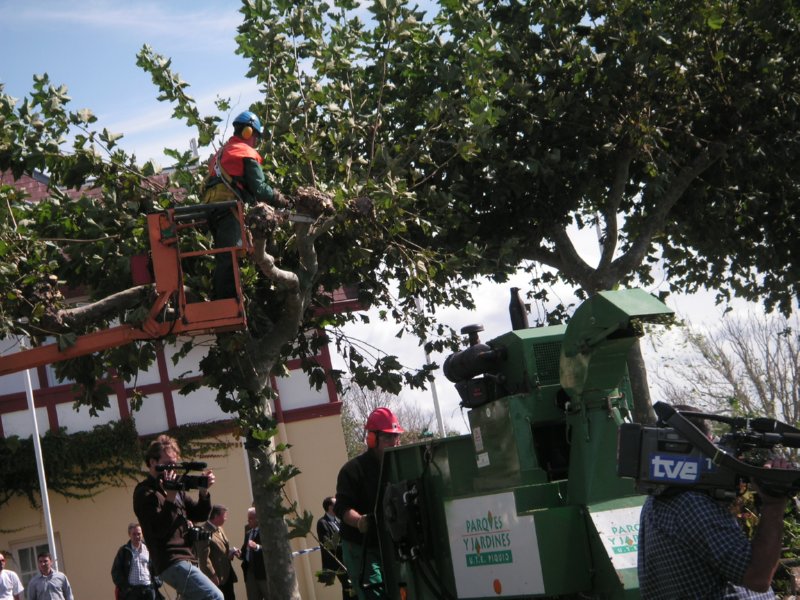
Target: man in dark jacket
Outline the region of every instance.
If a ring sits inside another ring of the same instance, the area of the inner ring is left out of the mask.
[[[334,511],[335,505],[335,497],[328,497],[323,500],[323,509],[325,514],[316,522],[317,537],[322,546],[321,553],[323,572],[318,579],[326,585],[332,585],[336,576],[342,585],[342,596],[343,600],[351,599],[349,579],[342,565],[342,547],[340,533],[341,522],[336,516]]]
[[[193,549],[194,538],[191,533],[194,523],[207,520],[211,509],[209,489],[200,489],[197,499],[192,498],[187,491],[179,489],[177,472],[172,469],[158,470],[157,465],[174,465],[180,462],[180,452],[176,439],[161,434],[148,448],[144,457],[150,473],[147,479],[139,483],[134,490],[133,503],[135,513],[139,520],[152,561],[154,573],[176,590],[184,600],[223,600],[223,594],[194,563],[196,559]],[[215,482],[214,474],[209,470],[205,472],[209,487]]]
[[[238,579],[231,563],[232,558],[239,555],[239,550],[231,546],[222,525],[227,521],[228,510],[224,505],[213,505],[208,521],[201,526],[208,532],[208,539],[199,540],[196,545],[196,552],[198,556],[200,569],[216,584],[223,593],[225,600],[235,600],[234,584]]]
[[[388,597],[383,584],[383,574],[374,513],[378,499],[380,470],[384,451],[399,444],[402,429],[397,418],[388,408],[380,407],[371,413],[365,424],[367,451],[349,461],[341,468],[337,480],[335,512],[342,522],[343,556],[351,584],[357,592],[359,600],[381,600]]]
[[[261,122],[253,112],[245,111],[237,116],[233,122],[234,134],[210,160],[208,178],[205,183],[204,201],[208,203],[237,200],[247,204],[266,202],[276,207],[284,207],[288,204],[283,196],[266,182],[261,166],[263,159],[256,149],[263,133]],[[209,222],[214,238],[214,248],[241,246],[241,231],[239,222],[230,209],[221,209],[211,214]],[[231,252],[215,254],[215,268],[213,282],[215,299],[235,297],[235,287]]]
[[[154,600],[158,598],[163,598],[157,590],[161,583],[153,575],[148,549],[143,542],[142,530],[138,523],[131,523],[128,527],[129,542],[120,547],[113,562],[111,573],[112,579],[119,592],[118,600]]]
[[[251,507],[248,511],[247,518],[247,527],[243,543],[240,550],[242,563],[242,569],[245,581],[248,600],[265,600],[269,598],[259,524],[255,508]]]

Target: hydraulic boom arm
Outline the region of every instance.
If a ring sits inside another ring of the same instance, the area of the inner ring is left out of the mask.
[[[36,347],[0,357],[0,376],[19,371],[65,360],[146,339],[158,339],[170,335],[193,335],[242,329],[246,327],[246,322],[238,263],[239,253],[252,253],[253,248],[244,225],[243,205],[238,201],[180,207],[147,215],[156,299],[145,321],[138,325],[125,324],[79,336],[74,344],[62,350],[57,343]],[[187,302],[183,282],[182,259],[229,252],[233,260],[236,297],[209,301]],[[231,210],[237,217],[240,225],[242,245],[186,252],[181,251],[180,238],[182,232],[206,224],[210,211]]]

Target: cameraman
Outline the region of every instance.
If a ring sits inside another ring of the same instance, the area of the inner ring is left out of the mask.
[[[172,470],[157,471],[157,465],[168,465],[180,462],[180,451],[176,440],[166,435],[161,435],[149,445],[144,456],[150,475],[136,486],[133,498],[134,511],[140,522],[147,546],[150,551],[154,571],[165,582],[175,589],[184,600],[223,600],[222,593],[195,564],[197,559],[193,551],[194,538],[190,532],[194,522],[206,521],[212,508],[208,488],[200,488],[197,501],[180,488],[178,474]],[[209,488],[214,482],[214,475],[210,470],[206,471]]]
[[[783,517],[788,498],[771,496],[759,491],[761,507],[758,529],[750,541],[741,529],[729,503],[719,501],[704,492],[671,488],[659,495],[648,497],[641,510],[638,549],[638,573],[641,596],[646,600],[669,600],[682,598],[725,599],[766,599],[775,597],[770,587],[780,557],[783,531]],[[765,467],[789,468],[791,463],[777,457]],[[709,437],[711,432],[704,420],[689,419]],[[697,411],[693,407],[676,407],[684,411]]]

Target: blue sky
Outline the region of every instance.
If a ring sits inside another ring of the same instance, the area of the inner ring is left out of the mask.
[[[163,167],[169,164],[161,152],[164,146],[186,150],[195,131],[170,118],[171,105],[156,100],[157,90],[146,73],[136,66],[136,53],[147,43],[158,53],[173,58],[172,67],[191,85],[189,92],[198,102],[201,113],[211,113],[216,96],[232,99],[236,112],[247,109],[250,103],[259,97],[255,82],[245,78],[248,63],[235,53],[236,28],[241,22],[239,0],[184,0],[123,2],[118,0],[46,0],[42,1],[0,0],[0,56],[4,57],[0,71],[0,80],[7,94],[20,99],[31,92],[33,74],[47,73],[53,83],[66,85],[72,99],[71,108],[90,108],[99,119],[98,125],[125,136],[120,143],[126,150],[135,152],[140,163],[154,157]]]

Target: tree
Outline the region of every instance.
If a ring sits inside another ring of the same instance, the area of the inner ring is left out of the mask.
[[[308,145],[312,156],[339,156],[348,181],[364,173],[387,181],[400,197],[413,192],[421,220],[406,236],[449,257],[445,266],[466,278],[480,273],[500,280],[523,263],[531,269],[536,299],[547,298],[547,289],[557,278],[579,287],[582,295],[621,285],[653,283],[653,267],[660,264],[671,287],[689,293],[701,287],[717,289],[720,300],[736,295],[787,311],[798,292],[791,242],[797,223],[798,188],[792,172],[798,158],[798,8],[793,2],[655,2],[575,0],[564,2],[440,2],[429,17],[413,5],[390,0],[370,5],[371,27],[346,13],[352,2],[250,4],[241,49],[253,61],[255,74],[276,85],[268,107],[285,116],[310,100],[316,105],[313,127],[351,128],[349,143]],[[593,267],[579,255],[568,233],[572,224],[580,228],[599,226],[602,258]],[[646,385],[640,381],[637,398],[646,398]],[[293,86],[299,79],[305,83],[299,97]],[[640,419],[647,413],[646,403],[638,402]],[[312,76],[302,71],[305,63],[313,66]]]
[[[797,314],[791,317],[750,315],[740,318],[727,315],[714,330],[702,331],[690,325],[681,330],[682,344],[679,352],[672,352],[674,356],[663,361],[657,375],[658,386],[665,401],[674,404],[692,404],[711,411],[750,417],[765,416],[796,424],[800,419],[800,399],[797,394],[800,383],[800,341]],[[666,353],[669,342],[658,340],[657,349]]]
[[[456,339],[450,330],[414,310],[419,297],[431,315],[437,307],[471,303],[463,284],[480,275],[502,280],[521,264],[531,271],[535,299],[546,299],[548,286],[560,278],[586,294],[619,285],[652,284],[652,268],[659,264],[674,289],[716,288],[722,299],[736,294],[787,311],[798,292],[792,242],[797,226],[798,187],[792,174],[798,158],[799,8],[790,1],[704,1],[569,0],[558,3],[441,0],[432,16],[397,0],[380,0],[368,5],[370,22],[360,20],[356,1],[243,0],[237,43],[266,96],[256,109],[270,132],[268,171],[278,189],[292,191],[303,185],[330,193],[335,213],[314,225],[278,228],[262,246],[266,278],[251,266],[245,271],[250,331],[223,338],[204,363],[205,383],[219,389],[218,401],[263,443],[274,430],[269,408],[268,374],[283,363],[294,342],[301,355],[310,356],[322,337],[304,335],[324,329],[340,347],[357,384],[394,390],[424,383],[428,370],[406,370],[390,355],[371,361],[337,334],[348,316],[313,317],[308,309],[327,300],[319,291],[358,281],[363,303],[375,305],[404,332],[424,334],[429,349],[439,350]],[[0,91],[0,169],[20,174],[40,168],[57,184],[75,188],[91,177],[103,197],[68,203],[57,189],[50,201],[31,208],[11,189],[0,190],[8,210],[0,231],[1,281],[6,289],[0,331],[33,335],[76,331],[76,324],[65,328],[51,276],[74,285],[91,284],[96,300],[120,291],[130,255],[143,251],[142,214],[176,200],[196,203],[201,176],[188,153],[170,151],[178,166],[170,187],[155,187],[142,177],[154,171],[114,148],[118,133],[90,130],[96,120],[89,110],[68,111],[66,89],[37,76],[31,96],[18,105]],[[217,136],[218,117],[200,115],[169,60],[145,46],[138,58],[178,117],[197,129],[201,146]],[[127,378],[153,351],[142,343],[135,361],[127,348],[62,367],[89,390],[84,401],[102,407],[103,395],[91,385],[112,361]],[[568,233],[572,225],[601,229],[602,255],[594,267],[579,256]],[[256,502],[278,540],[287,536],[277,488],[265,486]],[[269,446],[251,450],[260,470],[252,479],[258,490],[276,468],[285,478],[293,472]],[[294,597],[292,564],[270,561],[270,581],[280,597]],[[370,197],[376,209],[370,219],[346,219],[348,198]],[[647,418],[646,386],[641,383],[636,397],[639,420]],[[189,283],[200,290],[206,273],[199,267]],[[69,153],[62,152],[66,134],[78,131]],[[307,360],[309,376],[318,383],[324,374]],[[95,148],[109,152],[102,161]]]

